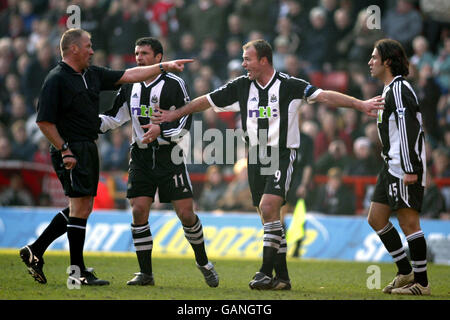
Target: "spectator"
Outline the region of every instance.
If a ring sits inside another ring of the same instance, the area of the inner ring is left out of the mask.
[[[237,38],[229,38],[226,43],[226,47],[227,59],[228,62],[235,60],[239,62],[239,64],[241,64],[242,54],[242,42]]]
[[[352,28],[353,26],[350,19],[350,13],[346,9],[340,8],[334,12],[333,19],[335,29],[333,34],[332,45],[335,53],[333,58],[333,62],[334,62],[337,69],[341,69],[346,70],[347,64],[348,48],[343,40],[352,32]]]
[[[331,57],[329,54],[330,46],[330,33],[326,26],[326,13],[324,9],[320,7],[316,7],[311,10],[309,15],[310,25],[310,29],[306,35],[302,51],[299,53],[303,56],[307,63],[307,73],[323,71],[325,62],[329,62]]]
[[[22,120],[18,120],[12,124],[11,132],[13,140],[12,143],[12,153],[11,158],[16,160],[27,161],[32,161],[36,148],[35,144],[29,138],[26,129],[25,122]]]
[[[87,31],[91,34],[93,48],[97,50],[104,50],[105,48],[104,35],[103,37],[101,33],[102,29],[101,23],[103,15],[102,9],[99,4],[99,0],[83,0],[82,15],[81,24],[81,28]]]
[[[426,186],[423,200],[422,207],[421,216],[425,218],[438,219],[440,218],[441,213],[447,212],[446,211],[445,199],[439,188],[434,181],[431,172],[431,170],[427,170]]]
[[[233,168],[234,176],[233,180],[228,186],[223,196],[219,200],[217,204],[218,208],[226,211],[230,210],[241,211],[254,211],[254,208],[251,194],[248,182],[247,173],[247,159],[242,159],[237,161]]]
[[[418,11],[414,7],[416,0],[398,0],[395,8],[388,10],[386,15],[382,20],[382,29],[387,37],[396,40],[400,42],[404,48],[408,57],[412,54],[412,46],[411,44],[414,38],[420,34],[422,30],[422,17]]]
[[[345,47],[349,50],[348,59],[350,61],[350,65],[362,66],[367,67],[367,59],[371,54],[373,50],[373,45],[378,39],[382,38],[383,34],[381,30],[377,29],[369,29],[367,21],[368,19],[368,14],[365,8],[359,12],[353,31],[349,34],[342,40],[341,45]]]
[[[328,151],[321,155],[315,163],[315,170],[317,174],[323,175],[327,173],[329,169],[334,167],[338,168],[342,170],[349,166],[351,159],[347,152],[345,144],[342,140],[335,140],[330,143],[328,147]]]
[[[376,160],[376,156],[372,152],[371,144],[370,140],[366,137],[360,137],[355,140],[354,145],[353,153],[354,155],[351,159],[350,163],[346,168],[346,174],[350,175],[361,176],[376,176],[381,168]]]
[[[273,60],[273,65],[275,69],[281,71],[285,72],[285,57],[288,55],[289,51],[289,42],[288,38],[282,35],[275,37],[274,43]]]
[[[314,156],[317,161],[322,154],[328,150],[329,144],[333,141],[338,139],[342,140],[345,144],[347,150],[346,154],[351,153],[352,147],[352,142],[350,136],[343,131],[338,128],[337,119],[336,115],[332,112],[326,109],[324,109],[323,115],[319,116],[321,123],[321,130],[315,139],[314,144]]]
[[[0,161],[3,160],[10,160],[12,159],[11,156],[12,155],[11,144],[7,136],[0,136]]]
[[[355,201],[353,193],[343,184],[342,177],[342,171],[338,168],[330,168],[327,173],[328,179],[326,184],[319,187],[317,193],[314,208],[314,210],[325,214],[334,215],[355,215]]]
[[[38,148],[33,155],[32,161],[36,163],[46,164],[51,165],[51,157],[49,151],[50,144],[49,143],[47,139],[43,136],[39,139],[38,144]]]
[[[189,32],[185,32],[181,37],[179,43],[179,48],[176,53],[175,58],[176,56],[176,59],[186,58],[186,57],[190,58],[194,58],[198,55],[198,51],[196,48],[196,40],[193,35],[193,34]]]
[[[443,93],[448,94],[450,90],[450,36],[447,36],[444,40],[443,45],[444,45],[435,61],[433,68],[433,71],[435,75]]]
[[[133,63],[135,62],[134,55],[130,55],[129,52],[134,52],[135,39],[141,37],[148,36],[149,32],[148,24],[144,16],[144,10],[137,1],[131,0],[113,0],[102,23],[102,34],[104,34],[105,48],[108,53],[112,55],[116,54],[126,56],[126,62]]]
[[[10,183],[9,188],[7,188],[2,192],[0,194],[0,206],[34,206],[34,201],[32,195],[24,186],[23,179],[21,175],[15,172],[10,178]]]
[[[110,133],[111,141],[105,149],[102,155],[102,166],[103,170],[108,171],[128,171],[128,165],[129,143],[125,138],[121,128],[118,130],[112,130]]]
[[[344,125],[343,130],[346,134],[350,136],[352,141],[354,141],[359,137],[364,135],[364,133],[360,125],[359,113],[355,110],[350,108],[343,110],[343,121]]]
[[[433,66],[435,59],[433,55],[428,49],[428,41],[424,36],[420,35],[415,37],[413,41],[413,49],[414,53],[410,60],[410,63],[415,66],[419,73],[424,65],[428,65]]]
[[[43,83],[46,76],[49,72],[56,65],[56,61],[54,60],[52,50],[49,42],[45,40],[41,40],[37,45],[37,53],[36,58],[32,59],[25,72],[24,77],[24,82],[27,110],[29,111],[34,110],[35,101],[38,96]]]
[[[205,176],[206,180],[198,202],[199,210],[212,211],[218,209],[218,201],[225,193],[228,185],[224,182],[222,172],[219,166],[215,165],[212,165],[207,168]]]
[[[227,44],[230,39],[237,39],[237,41],[241,44],[245,42],[245,35],[242,28],[242,23],[241,19],[239,15],[233,12],[228,16],[227,21],[227,25],[228,27],[226,31],[227,33],[226,38],[226,42]]]
[[[435,177],[440,178],[445,178],[450,177],[450,164],[449,157],[447,152],[448,151],[443,148],[438,148],[433,151],[432,157],[433,159],[433,165],[432,169]]]
[[[10,115],[10,124],[11,124],[18,120],[22,120],[26,121],[28,117],[28,114],[25,99],[23,95],[19,94],[14,94],[14,92],[11,96]]]
[[[417,80],[416,91],[423,118],[423,123],[426,134],[434,146],[437,146],[438,141],[442,141],[442,134],[438,122],[438,105],[441,94],[441,90],[432,74],[432,67],[428,64],[424,64],[419,71]]]
[[[283,70],[289,75],[298,78],[306,80],[304,81],[309,81],[309,78],[307,74],[303,68],[302,63],[296,54],[287,54],[284,59],[284,65],[282,70]]]
[[[300,39],[298,35],[293,29],[291,21],[288,17],[279,17],[277,23],[277,38],[281,36],[282,37],[284,37],[287,41],[287,49],[288,53],[298,53],[299,51],[300,43]]]
[[[276,1],[272,0],[267,0],[263,1],[257,0],[237,0],[235,4],[235,11],[241,18],[244,34],[248,34],[252,31],[259,30],[263,35],[262,39],[266,39],[270,40],[273,36],[273,26],[275,26],[278,13],[278,9]],[[247,41],[251,41],[248,38]]]
[[[181,30],[189,30],[193,34],[197,47],[200,47],[204,40],[208,38],[212,38],[217,41],[220,41],[224,35],[224,27],[226,24],[225,8],[221,6],[216,6],[212,0],[199,0],[183,7],[177,8],[177,17],[179,18]]]

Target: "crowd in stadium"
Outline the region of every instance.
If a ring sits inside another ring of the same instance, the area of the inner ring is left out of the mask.
[[[140,36],[155,36],[163,42],[165,59],[196,58],[180,76],[186,81],[192,99],[211,91],[245,72],[242,67],[242,45],[249,40],[263,38],[272,43],[274,69],[306,80],[317,86],[340,91],[364,100],[382,93],[382,84],[370,78],[367,64],[375,41],[383,37],[393,38],[402,43],[410,60],[410,73],[408,79],[413,85],[421,105],[426,135],[429,182],[424,203],[429,203],[422,214],[431,218],[448,218],[450,210],[450,184],[435,186],[433,178],[450,178],[450,16],[445,16],[445,2],[404,0],[381,1],[373,0],[356,1],[348,0],[145,0],[0,0],[0,160],[17,160],[49,164],[48,141],[40,133],[35,123],[36,106],[41,86],[47,74],[60,59],[59,40],[71,15],[66,12],[68,5],[78,5],[81,9],[81,27],[91,33],[95,52],[92,63],[116,69],[123,69],[134,66],[134,43]],[[350,187],[341,183],[344,176],[375,176],[382,165],[376,121],[351,109],[331,109],[325,105],[304,103],[301,113],[301,130],[313,140],[315,174],[337,179],[336,189]],[[243,164],[210,166],[204,163],[188,165],[189,172],[206,174],[206,181],[197,203],[199,210],[224,210],[253,211]],[[99,140],[102,170],[121,178],[128,168],[130,126],[101,136]],[[194,115],[194,121],[202,120],[203,129],[216,128],[222,131],[240,126],[239,113],[217,113],[208,111]],[[307,197],[308,209],[323,211],[328,210],[320,206],[332,186],[322,190],[312,182]],[[0,205],[15,197],[24,204],[40,205],[26,194],[20,198],[12,185],[22,183],[11,178],[11,186],[0,186]],[[347,206],[329,213],[338,214],[351,214],[357,211],[348,199],[354,199],[352,189],[338,191]],[[375,4],[381,14],[380,28],[369,29],[370,14],[365,8]],[[110,108],[115,93],[102,95],[102,112]],[[115,183],[117,189],[126,188],[126,180],[116,178]],[[225,183],[224,176],[233,176],[231,182]],[[202,156],[193,148],[193,157]]]

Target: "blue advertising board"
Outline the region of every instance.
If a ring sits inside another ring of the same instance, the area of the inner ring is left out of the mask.
[[[390,262],[391,258],[377,235],[369,226],[365,217],[353,216],[330,216],[312,213],[306,213],[305,235],[301,249],[301,257],[308,258],[365,261]],[[205,241],[209,257],[256,258],[262,256],[262,245],[263,229],[258,214],[228,213],[219,214],[202,212],[198,214],[203,224]],[[121,252],[134,251],[130,229],[131,211],[97,210],[92,213],[88,221],[86,233],[85,251]],[[56,214],[56,210],[48,208],[18,208],[0,207],[0,248],[19,248],[33,241],[45,228]],[[186,239],[180,222],[174,212],[152,211],[149,220],[154,244],[153,251],[154,255],[194,255]],[[428,220],[421,220],[421,226],[427,238],[427,243],[450,243],[450,221]],[[67,236],[63,235],[52,244],[49,249],[68,250]],[[450,264],[450,250],[436,251],[435,262]],[[292,254],[294,245],[288,244],[288,255]],[[397,220],[392,219],[393,224],[400,231]],[[289,225],[292,217],[287,217],[285,224]],[[405,237],[401,235],[404,245],[407,246]]]

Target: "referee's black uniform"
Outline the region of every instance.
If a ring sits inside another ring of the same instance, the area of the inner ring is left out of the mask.
[[[39,97],[36,122],[49,122],[55,124],[60,136],[69,144],[69,148],[77,159],[77,165],[71,170],[65,170],[60,152],[51,146],[51,153],[53,166],[63,186],[66,196],[73,197],[96,196],[99,176],[99,162],[97,146],[95,141],[98,137],[98,130],[100,123],[99,116],[99,92],[105,90],[115,90],[119,88],[115,84],[122,76],[125,71],[116,71],[96,66],[90,66],[81,73],[77,72],[62,60],[48,75],[45,80]]]
[[[154,198],[158,189],[160,203],[169,203],[174,200],[193,198],[192,186],[186,166],[183,160],[182,149],[173,150],[183,136],[191,127],[192,115],[187,115],[175,121],[160,124],[161,134],[156,140],[149,144],[142,143],[143,136],[146,131],[140,126],[151,123],[150,117],[156,109],[180,108],[189,102],[189,93],[183,79],[171,73],[166,73],[158,76],[148,84],[142,82],[131,84],[124,84],[117,95],[112,109],[99,116],[102,122],[100,128],[101,133],[116,128],[131,120],[132,126],[131,157],[127,190],[127,198],[134,198],[144,196]],[[176,156],[180,158],[180,163],[175,163],[172,152],[176,153]]]

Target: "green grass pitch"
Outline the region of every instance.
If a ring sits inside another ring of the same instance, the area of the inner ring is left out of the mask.
[[[115,299],[134,300],[380,300],[384,299],[403,300],[409,299],[424,300],[450,300],[450,266],[428,264],[428,273],[432,290],[432,297],[416,296],[396,296],[384,294],[378,289],[368,289],[367,280],[372,274],[367,272],[368,266],[373,265],[380,267],[381,289],[395,276],[396,269],[394,265],[389,263],[367,263],[298,259],[288,258],[288,265],[292,286],[291,291],[255,291],[249,289],[248,283],[260,266],[260,260],[240,259],[211,259],[215,265],[220,277],[219,288],[208,288],[193,258],[182,258],[157,256],[153,258],[153,270],[156,286],[132,287],[126,285],[126,281],[133,277],[133,273],[138,271],[138,264],[134,253],[85,253],[85,262],[90,267],[94,267],[99,278],[109,280],[111,285],[103,287],[85,287],[69,290],[66,285],[67,276],[66,272],[69,262],[68,252],[48,251],[44,257],[45,261],[44,270],[48,281],[46,285],[36,283],[28,273],[18,254],[18,249],[1,249],[0,254],[0,300],[111,300]]]

